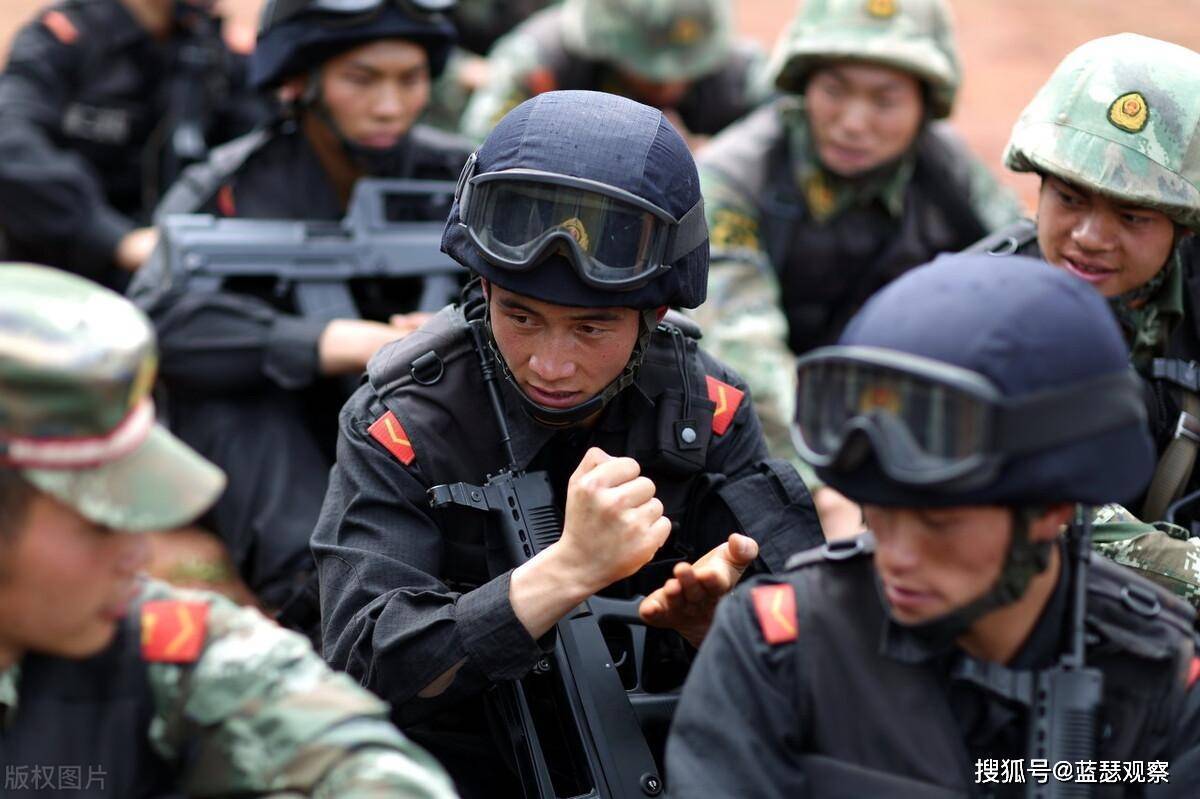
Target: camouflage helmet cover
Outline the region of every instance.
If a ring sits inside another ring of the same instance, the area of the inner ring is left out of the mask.
[[[858,60],[877,63],[914,74],[930,86],[931,115],[937,119],[950,115],[961,79],[961,69],[955,41],[951,13],[945,0],[807,0],[777,45],[767,69],[781,90],[797,93],[803,90],[805,82],[815,67],[830,60]]]
[[[156,424],[150,393],[156,375],[157,355],[153,331],[146,317],[124,298],[85,279],[46,267],[20,264],[0,264],[0,402],[0,468],[17,468],[31,484],[101,525],[124,530],[164,529],[190,522],[211,505],[225,484],[222,473]]]
[[[1068,55],[1018,118],[1004,155],[1005,165],[1014,170],[1048,173],[1129,203],[1160,210],[1181,225],[1200,230],[1200,54],[1179,45],[1129,33],[1092,40]]]
[[[659,81],[696,79],[715,70],[730,56],[733,39],[732,9],[729,0],[565,0],[562,10],[564,42],[568,50],[593,60],[615,64],[645,79]]]

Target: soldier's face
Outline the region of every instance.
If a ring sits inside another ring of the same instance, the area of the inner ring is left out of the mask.
[[[818,70],[810,78],[805,91],[805,104],[816,154],[824,167],[835,174],[850,177],[864,173],[897,159],[913,144],[925,115],[920,81],[910,74],[883,66],[848,62],[831,65]]]
[[[533,402],[555,409],[572,408],[592,398],[619,376],[628,362],[637,340],[639,313],[631,308],[579,308],[556,305],[531,298],[491,285],[489,289],[491,323],[496,344],[520,387]]]
[[[628,90],[630,97],[647,105],[662,109],[671,109],[677,107],[686,95],[691,85],[689,81],[678,80],[670,81],[656,81],[648,79],[627,71],[622,70],[619,74],[622,82]]]
[[[36,493],[16,534],[0,544],[0,668],[27,651],[66,657],[88,657],[109,644],[118,623],[138,591],[138,574],[149,558],[149,546],[146,536],[115,532],[91,522],[72,509],[43,494]]]
[[[968,604],[988,592],[1000,577],[1011,541],[1013,518],[1009,508],[994,506],[977,506],[934,509],[888,508],[866,504],[863,517],[876,539],[875,564],[892,617],[902,624],[918,624],[934,620]],[[1056,535],[1070,514],[1070,506],[1060,506],[1030,523],[1029,535],[1032,540],[1048,540]]]
[[[345,136],[358,145],[381,149],[394,147],[409,130],[428,104],[431,84],[429,67],[425,49],[407,40],[390,39],[372,42],[329,59],[321,72],[322,99],[334,121]]]
[[[1175,226],[1171,219],[1157,210],[1125,204],[1051,176],[1045,176],[1039,193],[1038,212],[1038,241],[1044,258],[1050,263],[1066,270],[1095,286],[1106,297],[1113,297],[1137,288],[1151,280],[1167,264],[1175,242]]]

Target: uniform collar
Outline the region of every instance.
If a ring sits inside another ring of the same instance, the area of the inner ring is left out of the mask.
[[[787,134],[795,184],[800,192],[811,215],[818,223],[824,223],[852,207],[864,207],[877,200],[891,216],[898,219],[903,215],[907,190],[915,169],[915,155],[912,149],[898,161],[894,167],[880,174],[859,180],[850,180],[831,174],[821,166],[813,145],[807,118],[801,97],[793,96],[781,101],[781,109]]]
[[[1184,271],[1180,249],[1177,245],[1166,268],[1167,273],[1161,286],[1139,308],[1130,308],[1123,302],[1121,297],[1113,298],[1110,303],[1130,346],[1131,360],[1138,369],[1148,368],[1152,359],[1165,355],[1168,338],[1184,315]]]

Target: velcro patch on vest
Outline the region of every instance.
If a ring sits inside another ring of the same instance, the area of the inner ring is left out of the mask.
[[[65,45],[73,45],[79,38],[79,30],[68,16],[58,10],[51,10],[42,15],[41,22],[55,37],[61,43]]]
[[[1191,662],[1187,679],[1187,688],[1191,689],[1192,687],[1200,677],[1200,657],[1196,657],[1194,656]]]
[[[706,376],[708,398],[717,405],[713,413],[712,426],[713,432],[717,435],[723,435],[728,429],[746,393],[711,376]]]
[[[410,465],[415,459],[415,452],[405,430],[393,412],[389,410],[368,428],[370,435],[405,465]]]
[[[798,627],[794,587],[786,583],[773,585],[754,587],[751,592],[752,599],[761,631],[766,642],[773,645],[795,641],[798,636]]]
[[[204,602],[170,600],[148,601],[142,606],[141,619],[141,651],[143,659],[148,662],[187,663],[196,662],[205,643],[209,605]]]

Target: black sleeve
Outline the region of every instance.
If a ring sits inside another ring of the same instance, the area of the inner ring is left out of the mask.
[[[38,20],[21,29],[13,42],[7,65],[0,75],[0,226],[20,233],[20,239],[49,249],[66,251],[67,263],[61,264],[85,276],[99,278],[113,266],[113,255],[120,239],[135,226],[133,221],[109,205],[98,176],[84,158],[56,144],[57,132],[69,100],[69,88],[79,80],[85,44],[63,44]]]
[[[309,386],[319,375],[318,340],[328,323],[282,312],[262,299],[226,291],[193,292],[173,272],[161,244],[136,274],[129,289],[129,297],[151,317],[158,335],[162,377],[170,389],[218,395],[275,387],[294,391]],[[154,217],[175,213],[214,213],[214,190],[223,183],[212,162],[190,166],[162,200]]]
[[[363,386],[341,413],[337,460],[312,542],[320,580],[323,650],[326,660],[393,704],[406,724],[479,692],[495,681],[520,678],[548,651],[534,640],[516,617],[509,599],[509,572],[465,593],[452,592],[439,578],[443,556],[441,532],[431,517],[418,461],[406,467],[367,434],[371,407],[382,413],[369,386]],[[434,697],[420,698],[416,695],[436,678],[462,663],[448,689]]]
[[[721,602],[712,627],[690,671],[672,726],[666,754],[667,783],[672,797],[753,798],[787,797],[801,799],[809,794],[796,764],[808,721],[797,697],[802,695],[794,643],[769,646],[763,640],[756,622],[747,584]]]
[[[705,470],[720,476],[715,483],[715,494],[720,507],[710,507],[698,515],[701,524],[733,525],[731,529],[717,530],[704,538],[722,541],[732,532],[741,532],[755,539],[760,544],[760,555],[751,573],[781,572],[789,555],[824,544],[824,536],[809,492],[793,466],[784,460],[769,458],[761,427],[748,388],[742,379],[726,367],[705,355],[708,373],[746,393],[731,424],[723,435],[716,436],[710,448]]]

